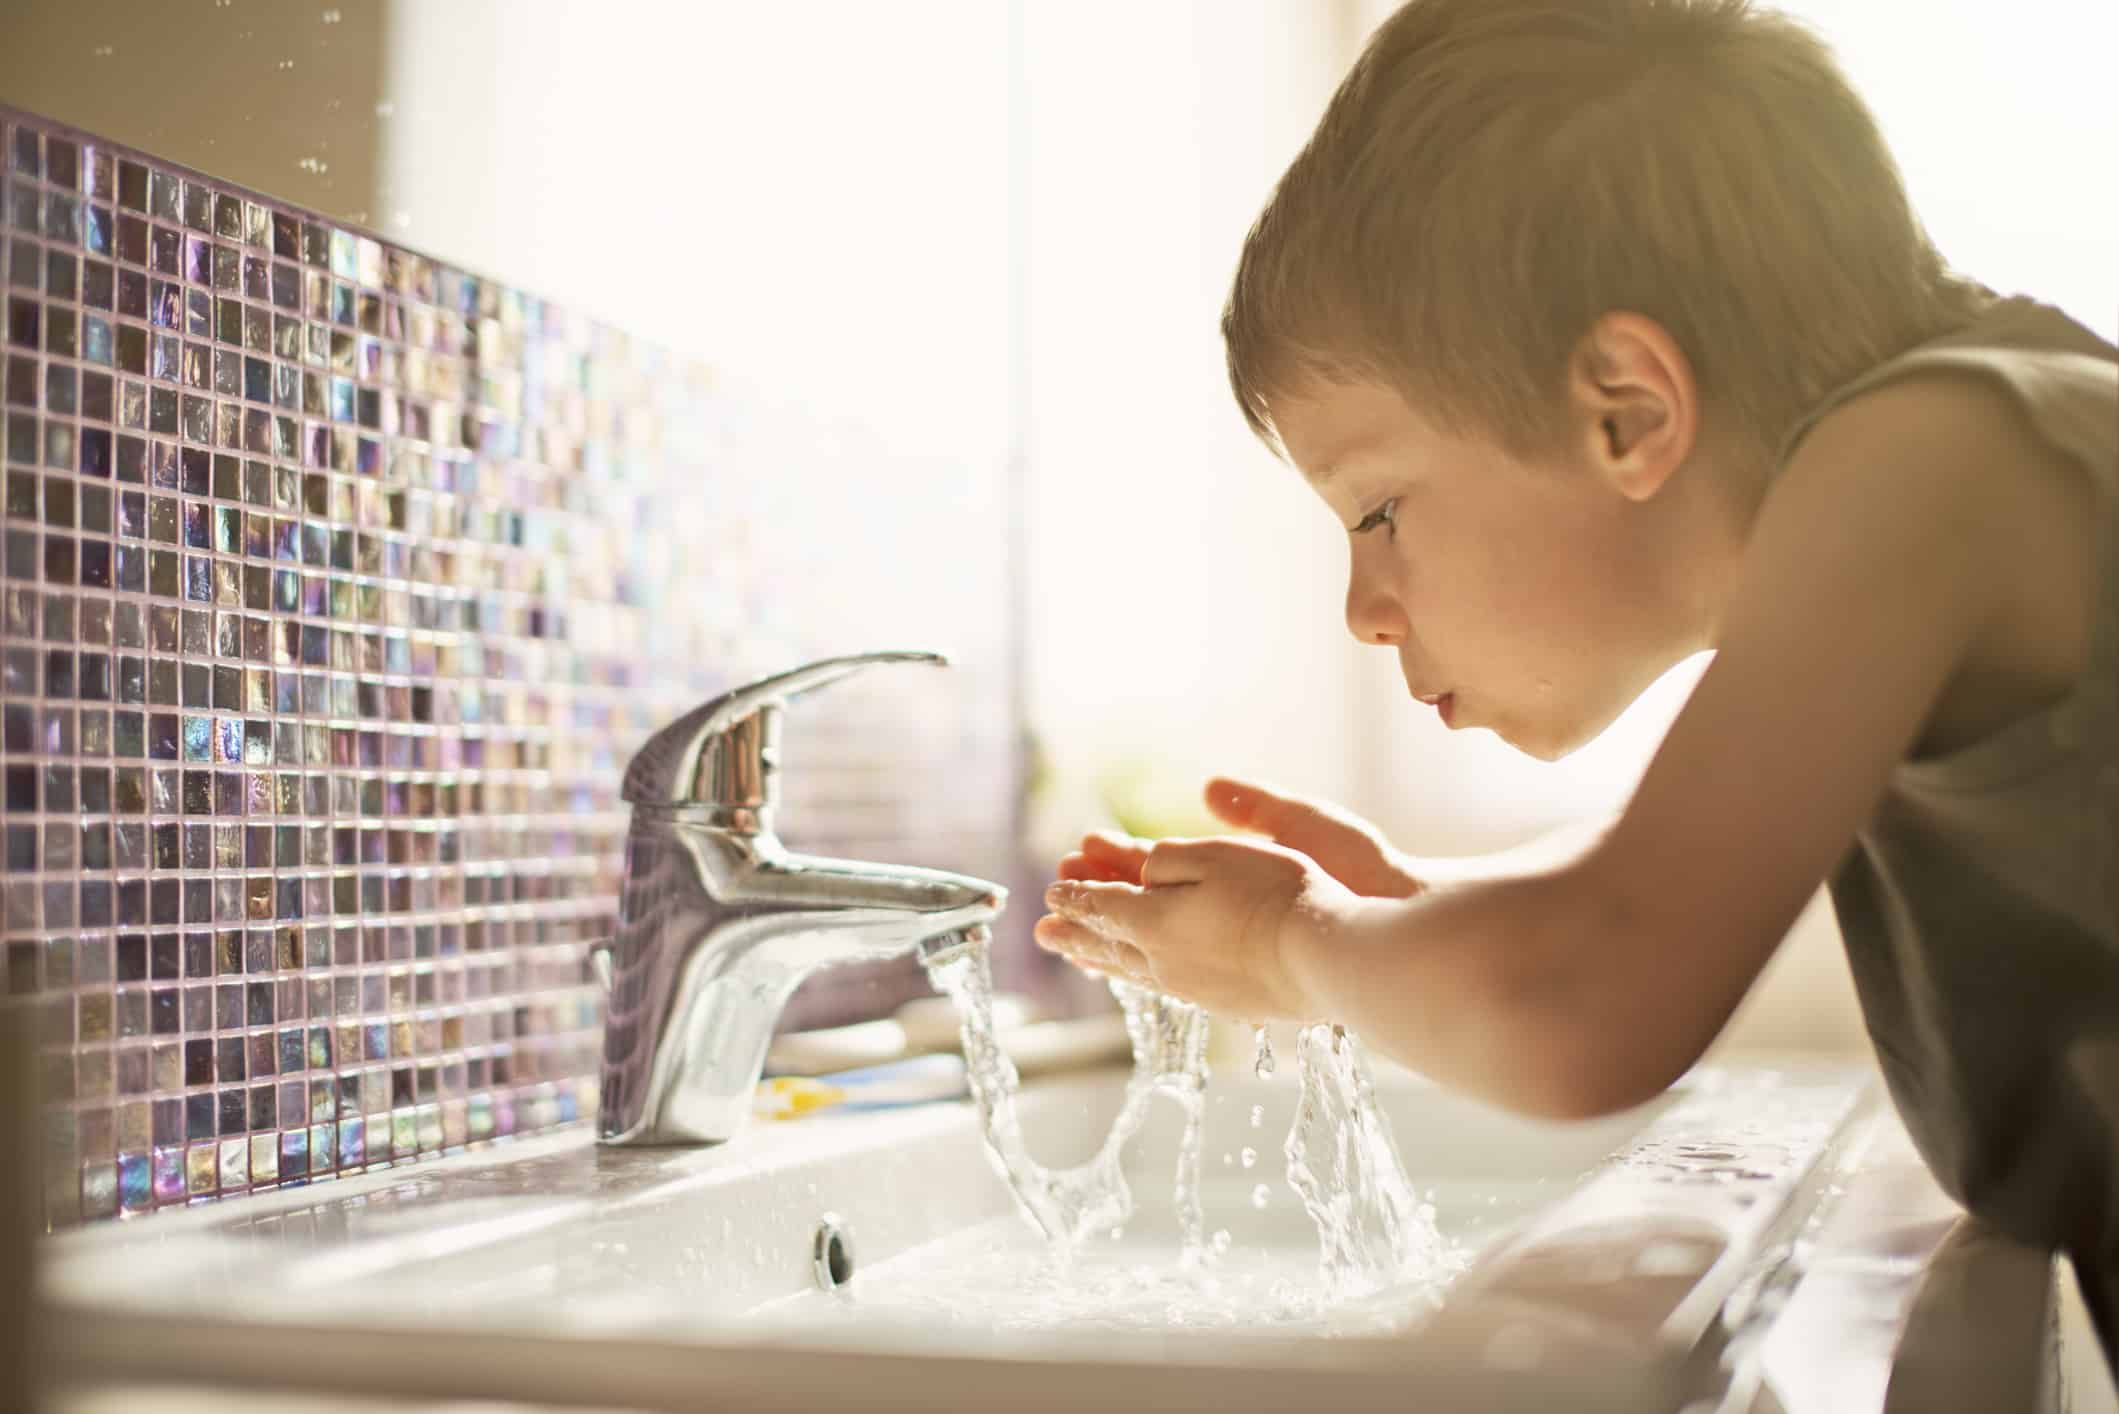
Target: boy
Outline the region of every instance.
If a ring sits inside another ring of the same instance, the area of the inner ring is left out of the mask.
[[[1061,866],[1037,938],[1077,962],[1244,1019],[1342,1022],[1411,1068],[1526,1113],[1587,1117],[1647,1100],[1701,1056],[1820,880],[1828,882],[1888,1087],[1922,1153],[1952,1196],[2005,1232],[2071,1252],[2109,1360],[2119,1330],[2119,352],[2054,310],[1953,276],[1922,233],[1873,121],[1814,36],[1740,0],[1413,0],[1377,33],[1248,238],[1223,322],[1232,384],[1247,420],[1313,487],[1350,535],[1349,629],[1398,656],[1409,690],[1455,727],[1478,725],[1545,759],[1588,741],[1669,665],[1699,648],[1719,650],[1620,819],[1568,857],[1445,871],[1403,857],[1350,816],[1233,781],[1211,783],[1208,803],[1229,825],[1269,836],[1137,844],[1092,834]]]

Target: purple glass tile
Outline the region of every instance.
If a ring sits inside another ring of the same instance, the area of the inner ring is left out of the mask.
[[[924,623],[964,645],[965,669],[933,684],[880,677],[805,706],[787,818],[844,824],[790,842],[1006,876],[1014,837],[1006,575],[996,507],[962,495],[998,478],[933,456],[910,462],[705,380],[695,368],[533,298],[307,214],[0,108],[12,173],[0,221],[0,415],[8,513],[0,519],[0,699],[5,990],[37,999],[45,1041],[46,1184],[53,1221],[88,1219],[406,1161],[578,1119],[593,1106],[600,1006],[581,959],[614,909],[625,827],[616,774],[648,731],[740,677]],[[902,967],[805,987],[790,1024],[851,1019],[921,989]],[[951,590],[915,594],[905,563],[951,564]]]
[[[153,1152],[152,1157],[154,1197],[157,1203],[180,1202],[186,1195],[186,1171],[184,1165],[184,1150],[174,1147],[158,1147]]]

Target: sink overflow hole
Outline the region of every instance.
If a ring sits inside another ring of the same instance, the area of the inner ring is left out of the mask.
[[[855,1264],[852,1244],[836,1214],[826,1214],[820,1219],[813,1241],[813,1269],[816,1282],[820,1290],[831,1291],[839,1289],[853,1277]]]

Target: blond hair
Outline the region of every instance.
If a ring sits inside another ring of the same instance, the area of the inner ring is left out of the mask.
[[[1222,322],[1232,388],[1253,431],[1274,443],[1273,401],[1313,381],[1378,380],[1454,431],[1476,430],[1524,454],[1549,447],[1557,436],[1567,357],[1600,314],[1623,308],[1655,319],[1673,335],[1695,369],[1708,429],[1769,452],[1802,412],[1851,376],[1958,321],[1984,291],[1952,275],[1918,223],[1877,125],[1821,40],[1790,18],[1741,0],[1411,0],[1377,31],[1248,236]]]

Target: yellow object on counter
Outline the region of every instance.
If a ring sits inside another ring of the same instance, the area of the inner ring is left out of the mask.
[[[945,1054],[924,1056],[820,1077],[778,1076],[762,1079],[754,1092],[753,1114],[766,1119],[793,1119],[833,1107],[857,1110],[892,1108],[958,1098],[967,1093],[966,1073],[961,1057]]]

